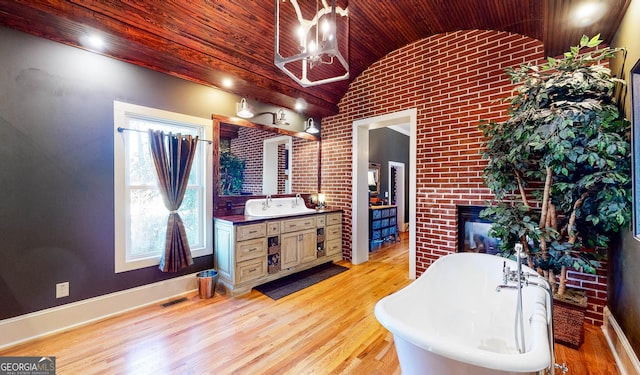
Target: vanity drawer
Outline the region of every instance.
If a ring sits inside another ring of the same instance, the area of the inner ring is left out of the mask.
[[[331,226],[326,228],[325,229],[325,233],[326,237],[325,237],[327,241],[339,239],[337,240],[341,240],[342,235],[341,226]]]
[[[271,236],[272,235],[276,235],[280,233],[280,221],[276,221],[272,222],[267,222],[266,227],[267,225],[267,235]]]
[[[241,225],[236,227],[236,241],[243,241],[247,240],[266,236],[266,223],[258,223],[260,224]]]
[[[266,258],[260,258],[258,259],[254,259],[242,262],[237,264],[236,269],[237,281],[238,283],[256,279],[266,275],[266,269],[265,265],[266,261]]]
[[[335,213],[333,214],[327,214],[326,217],[326,225],[330,226],[333,225],[340,225],[341,223],[341,213]]]
[[[252,259],[261,256],[266,256],[267,254],[266,238],[262,238],[239,242],[236,245],[236,262],[240,262],[246,260]]]
[[[323,227],[325,226],[326,216],[324,215],[320,215],[316,216],[317,223],[317,227]]]
[[[312,216],[308,217],[295,219],[285,220],[281,221],[281,233],[285,233],[314,228],[316,227],[316,217]]]
[[[334,240],[326,241],[325,247],[326,255],[327,256],[338,254],[342,252],[341,239],[338,239]]]

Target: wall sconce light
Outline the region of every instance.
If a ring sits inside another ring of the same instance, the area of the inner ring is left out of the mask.
[[[305,132],[312,134],[318,134],[320,131],[316,126],[314,121],[313,118],[310,118],[306,121]]]
[[[287,126],[291,124],[286,120],[285,116],[286,116],[285,112],[283,109],[279,109],[277,113],[272,113],[273,117],[273,124],[276,125],[280,125]]]
[[[254,117],[254,113],[253,112],[249,107],[247,102],[245,98],[242,98],[240,102],[236,104],[237,112],[237,116],[243,118],[250,118]]]
[[[255,114],[250,108],[245,98],[242,98],[240,102],[236,104],[237,113],[235,114],[239,117],[243,118],[248,119],[261,115],[268,114],[272,115],[272,125],[286,126],[290,125],[286,118],[286,114],[283,108],[280,109],[276,112],[262,112]]]
[[[284,110],[285,109],[280,109],[276,112],[261,112],[256,114],[251,117],[256,116],[256,117],[261,115],[270,114],[272,117],[272,121],[271,125],[286,126],[290,125],[286,118],[286,114]]]

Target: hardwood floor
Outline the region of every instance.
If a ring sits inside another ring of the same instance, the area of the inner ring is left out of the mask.
[[[341,262],[352,269],[299,292],[275,301],[255,291],[247,295],[233,298],[216,294],[214,298],[201,300],[195,295],[189,295],[187,301],[164,308],[159,305],[149,306],[95,323],[0,351],[0,356],[56,356],[58,374],[321,374],[401,374],[392,337],[375,319],[372,309],[378,300],[410,283],[408,277],[407,240],[387,245],[373,252],[370,261],[359,266]],[[587,326],[585,342],[579,351],[557,345],[557,362],[567,362],[571,374],[619,374],[600,328]]]

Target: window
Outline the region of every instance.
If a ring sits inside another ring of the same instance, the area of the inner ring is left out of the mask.
[[[200,118],[129,104],[115,101],[114,106],[114,174],[115,214],[115,271],[120,272],[158,265],[165,247],[166,225],[169,212],[165,207],[157,183],[157,176],[149,148],[148,129],[161,130],[165,132],[188,134],[205,139],[211,139],[211,120]],[[184,224],[193,258],[212,253],[212,234],[211,153],[207,142],[199,142],[193,164],[186,193],[179,211]],[[128,129],[118,133],[118,127]]]

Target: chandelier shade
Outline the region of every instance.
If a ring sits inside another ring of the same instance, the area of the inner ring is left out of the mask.
[[[276,9],[275,20],[275,51],[274,64],[303,87],[313,86],[349,79],[348,48],[348,39],[349,27],[348,8],[346,3],[337,5],[337,0],[275,0]]]

